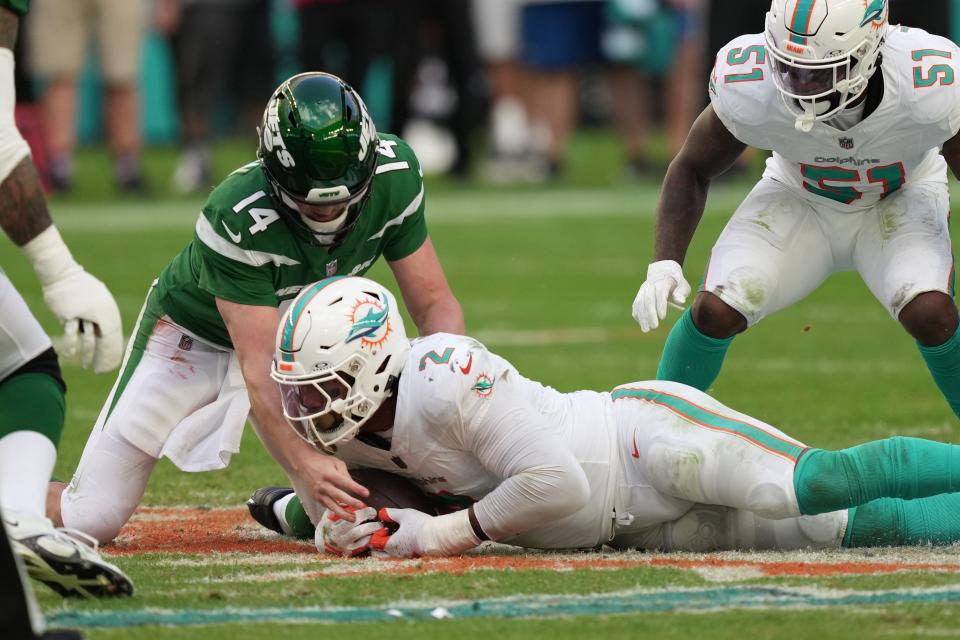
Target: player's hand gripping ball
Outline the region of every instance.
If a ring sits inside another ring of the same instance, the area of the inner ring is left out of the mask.
[[[315,538],[316,547],[322,552],[332,555],[344,557],[355,557],[369,555],[370,549],[370,537],[384,526],[377,517],[377,510],[368,506],[358,509],[354,507],[344,507],[355,515],[355,521],[346,520],[329,510],[324,512],[316,529]]]

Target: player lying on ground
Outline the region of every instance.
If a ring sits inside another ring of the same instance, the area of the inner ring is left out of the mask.
[[[960,454],[960,447],[916,438],[889,438],[838,451],[810,448],[766,423],[729,409],[697,389],[673,382],[634,382],[607,392],[579,391],[565,394],[523,377],[514,367],[470,338],[442,333],[408,342],[394,298],[381,286],[364,278],[333,278],[304,289],[281,319],[272,376],[280,385],[285,417],[301,438],[353,466],[381,469],[412,480],[427,494],[465,508],[437,517],[406,509],[359,510],[354,521],[344,520],[309,497],[262,491],[253,511],[275,516],[283,532],[310,535],[310,522],[316,523],[319,549],[352,556],[371,549],[396,557],[458,554],[488,539],[530,548],[590,548],[604,544],[617,548],[680,550],[791,548],[949,543],[960,539]]]
[[[304,73],[285,81],[271,97],[264,112],[257,160],[233,172],[211,194],[196,224],[194,240],[166,266],[147,296],[116,383],[99,416],[69,488],[54,484],[47,507],[52,518],[104,541],[111,541],[139,504],[154,465],[164,455],[185,472],[224,468],[237,450],[248,413],[264,444],[300,491],[345,514],[339,503],[360,505],[349,493],[365,496],[363,487],[352,481],[341,461],[319,454],[291,432],[283,420],[277,388],[268,377],[281,305],[289,302],[304,285],[331,275],[364,273],[382,254],[387,260],[420,333],[463,331],[463,315],[449,288],[426,229],[423,181],[415,154],[404,141],[387,133],[378,135],[358,94],[337,77],[321,73]]]
[[[931,374],[953,411],[960,416],[960,337],[954,295],[953,255],[948,227],[949,207],[947,168],[960,177],[960,82],[955,81],[960,50],[953,42],[920,30],[887,24],[887,0],[773,0],[764,33],[738,37],[719,52],[709,86],[711,102],[692,127],[684,147],[669,167],[658,202],[654,259],[632,309],[644,332],[656,327],[665,316],[669,299],[682,304],[691,290],[680,269],[703,210],[710,181],[728,168],[748,145],[773,151],[762,178],[736,211],[712,249],[700,293],[670,331],[656,378],[682,382],[706,391],[717,377],[733,337],[766,317],[805,298],[833,272],[856,270],[872,293],[915,340]]]
[[[93,544],[75,533],[56,530],[45,516],[45,498],[64,424],[66,386],[51,341],[12,284],[0,268],[0,503],[15,553],[20,556],[31,575],[62,594],[77,596],[130,595],[134,586],[119,568],[101,558]],[[103,282],[86,272],[74,259],[53,223],[27,144],[16,127],[14,116],[15,94],[13,49],[21,17],[27,12],[28,0],[0,0],[0,227],[29,259],[41,283],[45,303],[65,327],[60,352],[68,357],[79,355],[80,363],[102,373],[118,367],[123,345],[120,311]]]

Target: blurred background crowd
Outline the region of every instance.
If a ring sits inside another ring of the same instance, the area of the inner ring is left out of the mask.
[[[137,195],[154,191],[203,192],[219,179],[211,155],[217,141],[239,137],[248,141],[252,160],[254,129],[272,89],[286,77],[303,70],[325,70],[341,76],[361,91],[379,129],[400,134],[415,147],[427,172],[502,182],[538,182],[562,178],[569,161],[571,133],[582,127],[606,127],[615,131],[624,175],[639,179],[659,179],[707,99],[706,85],[715,52],[735,36],[762,31],[767,0],[33,0],[18,43],[17,117],[49,192],[66,193],[75,187],[75,156],[79,145],[104,144],[109,148],[115,189]],[[949,37],[960,33],[960,0],[891,0],[891,22],[915,26]],[[163,185],[144,178],[143,149],[176,146],[177,159]]]

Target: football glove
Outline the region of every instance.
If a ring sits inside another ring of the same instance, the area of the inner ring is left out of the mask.
[[[383,508],[378,511],[379,520],[384,524],[383,528],[373,534],[370,540],[371,553],[377,557],[391,557],[404,558],[425,556],[444,556],[457,555],[480,544],[481,540],[475,533],[469,520],[468,510],[463,510],[440,516],[431,516],[415,509]]]
[[[64,335],[60,345],[60,353],[67,360],[78,355],[81,366],[85,368],[92,367],[96,373],[104,373],[117,368],[122,360],[123,342],[120,313],[116,303],[104,283],[78,266],[77,270],[54,282],[44,285],[43,290],[44,301],[64,326]]]
[[[633,303],[632,312],[634,318],[639,324],[643,332],[647,332],[658,327],[661,320],[665,319],[668,302],[682,307],[691,292],[691,287],[684,278],[682,268],[675,260],[664,260],[652,263],[648,266],[647,278],[640,288]]]
[[[356,520],[352,522],[345,519],[328,509],[323,513],[315,532],[315,544],[319,550],[328,554],[343,557],[355,557],[368,554],[370,550],[370,540],[372,535],[383,528],[383,524],[377,519],[377,512],[374,508],[367,506],[359,509],[349,506],[343,507],[355,515]]]
[[[21,247],[32,264],[42,285],[44,301],[64,327],[64,335],[58,350],[61,356],[68,359],[79,355],[80,366],[91,367],[98,373],[113,370],[120,364],[123,350],[123,341],[120,312],[115,301],[104,283],[85,271],[74,259],[55,226],[52,225]]]

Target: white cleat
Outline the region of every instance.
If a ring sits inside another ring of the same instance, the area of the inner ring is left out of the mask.
[[[10,537],[13,550],[22,560],[30,577],[42,582],[64,597],[96,598],[133,595],[133,582],[119,568],[103,559],[99,554],[97,541],[83,532],[71,529],[54,529],[49,520],[32,517],[22,517],[14,513],[6,512],[2,515]]]

